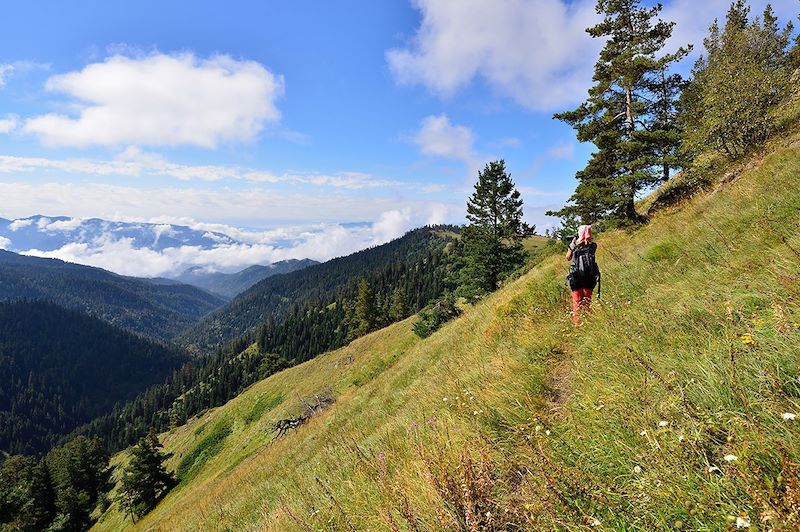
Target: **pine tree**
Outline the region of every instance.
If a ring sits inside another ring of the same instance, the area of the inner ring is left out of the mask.
[[[559,211],[556,215],[577,214],[587,223],[611,215],[623,222],[638,222],[642,219],[635,209],[635,199],[639,192],[668,178],[670,168],[676,165],[677,136],[674,105],[681,82],[679,77],[668,74],[669,66],[689,53],[684,47],[672,54],[656,56],[672,33],[673,24],[656,19],[661,10],[660,4],[650,8],[641,8],[639,0],[597,0],[597,12],[605,16],[602,22],[586,30],[593,37],[606,39],[606,43],[595,66],[594,85],[589,91],[589,98],[575,110],[556,114],[555,118],[565,121],[577,131],[578,141],[593,142],[597,148],[586,168],[577,174],[579,184],[571,200],[574,204]]]
[[[463,264],[460,276],[461,284],[460,293],[469,298],[479,297],[497,289],[500,283],[506,276],[524,263],[524,253],[521,240],[530,230],[522,220],[522,199],[505,167],[505,161],[491,161],[479,174],[475,189],[467,205],[467,217],[469,224],[462,230],[462,245],[461,249]]]
[[[393,322],[399,321],[407,317],[409,312],[408,310],[407,293],[403,287],[398,287],[393,290],[388,314],[390,321]]]
[[[123,471],[119,497],[119,503],[124,512],[135,521],[150,511],[175,483],[174,477],[165,470],[164,462],[169,456],[159,451],[162,447],[155,433],[151,431],[139,441],[133,449],[130,461]]]

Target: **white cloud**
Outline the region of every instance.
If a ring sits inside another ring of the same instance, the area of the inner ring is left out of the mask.
[[[73,231],[81,226],[83,222],[83,220],[79,218],[71,218],[64,220],[57,220],[49,223],[39,224],[39,228],[49,232],[69,232]]]
[[[190,266],[199,266],[216,271],[235,271],[253,264],[266,264],[291,258],[310,258],[322,261],[349,254],[367,247],[381,244],[403,235],[407,230],[448,216],[447,206],[431,205],[388,210],[379,214],[376,223],[345,227],[339,224],[319,224],[312,226],[292,226],[262,231],[245,231],[221,224],[205,224],[182,220],[193,229],[209,228],[235,238],[245,236],[243,240],[233,243],[220,243],[211,249],[188,245],[168,248],[159,251],[146,247],[136,247],[132,238],[117,238],[112,232],[107,232],[89,242],[72,242],[54,250],[28,249],[25,254],[59,259],[104,268],[124,275],[151,276],[175,275]],[[171,227],[165,224],[155,229],[158,235],[160,230]]]
[[[19,123],[18,118],[14,115],[7,115],[5,119],[0,119],[0,134],[6,134],[11,132],[16,129]]]
[[[475,136],[472,130],[465,126],[452,124],[447,116],[443,114],[436,116],[429,116],[424,119],[419,130],[412,138],[412,142],[417,145],[423,154],[465,161],[475,160],[474,146]]]
[[[378,221],[373,224],[372,229],[377,241],[385,242],[391,240],[400,236],[413,227],[411,208],[405,208],[403,209],[396,209],[382,213]]]
[[[390,50],[386,55],[390,68],[398,82],[404,84],[420,84],[443,96],[450,96],[476,78],[481,78],[496,91],[533,110],[552,111],[581,100],[591,82],[592,70],[600,44],[585,33],[585,29],[598,20],[593,0],[580,0],[570,3],[559,0],[497,0],[490,2],[479,0],[412,0],[422,15],[421,25],[407,47]]]
[[[78,115],[47,114],[27,119],[23,130],[37,136],[45,145],[83,147],[95,145],[191,145],[214,149],[220,142],[253,140],[267,123],[277,122],[281,117],[275,102],[284,92],[283,77],[274,74],[257,62],[236,60],[224,54],[201,60],[190,53],[173,55],[155,53],[142,57],[111,56],[102,62],[90,64],[82,70],[54,76],[48,79],[45,86],[49,91],[65,94],[79,111]]]
[[[0,236],[0,249],[6,250],[10,248],[11,246],[11,240],[5,237]]]
[[[9,224],[9,228],[12,232],[29,226],[33,223],[33,219],[18,219],[13,221]]]

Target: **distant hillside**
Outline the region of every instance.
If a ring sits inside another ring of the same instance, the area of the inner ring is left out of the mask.
[[[90,419],[111,410],[116,402],[130,399],[147,387],[161,381],[185,360],[185,356],[170,348],[119,329],[95,318],[45,302],[0,303],[0,423],[0,452],[19,453],[46,452],[58,438]]]
[[[147,390],[131,401],[116,406],[113,411],[79,428],[77,433],[100,436],[110,450],[118,450],[131,444],[151,426],[161,429],[178,424],[206,409],[223,404],[240,393],[253,383],[283,368],[301,363],[323,352],[342,346],[356,337],[405,318],[414,313],[442,294],[451,264],[451,254],[456,228],[447,228],[446,235],[435,228],[421,228],[387,244],[288,274],[272,277],[257,285],[259,289],[242,301],[235,299],[236,305],[215,315],[214,322],[228,325],[226,332],[234,336],[219,350],[214,349],[206,329],[206,320],[181,337],[199,352],[197,340],[208,342],[201,347],[212,353],[195,363],[187,365],[164,382]],[[366,281],[372,295],[371,325],[355,324],[353,313],[359,281]],[[272,313],[262,322],[258,313]],[[253,311],[242,319],[235,313]]]
[[[225,343],[249,334],[254,335],[257,329],[271,320],[278,324],[287,319],[292,311],[301,311],[307,307],[322,311],[329,310],[339,313],[338,323],[343,319],[342,301],[355,299],[358,281],[363,278],[372,282],[378,292],[377,297],[389,298],[392,289],[401,287],[405,290],[408,308],[419,309],[444,289],[445,271],[434,274],[445,247],[454,239],[437,228],[426,227],[411,231],[404,236],[388,243],[286,274],[264,279],[237,296],[220,309],[205,317],[181,336],[183,342],[196,352],[208,352]],[[291,357],[304,356],[304,353],[292,353]],[[337,334],[344,338],[346,331],[340,330]],[[329,342],[327,349],[335,344]]]
[[[203,267],[195,266],[186,270],[174,279],[180,282],[198,287],[229,299],[246,290],[258,282],[273,275],[288,273],[305,268],[312,265],[318,264],[318,262],[310,259],[289,259],[265,266],[261,265],[254,265],[235,273],[207,272]]]
[[[97,268],[68,263],[60,260],[31,257],[0,250],[0,301],[26,300],[47,300],[68,308],[84,312],[119,327],[155,338],[168,339],[195,323],[200,317],[224,303],[223,299],[192,286],[181,284],[166,284],[122,276]]]

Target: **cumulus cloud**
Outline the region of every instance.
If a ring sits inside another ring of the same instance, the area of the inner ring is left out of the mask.
[[[569,3],[559,0],[498,0],[491,2],[476,0],[412,0],[422,17],[420,26],[407,47],[389,50],[385,56],[396,80],[402,84],[420,84],[443,96],[449,96],[476,78],[481,78],[497,92],[530,109],[544,111],[552,111],[580,100],[591,82],[592,68],[600,44],[585,33],[585,29],[597,20],[593,0],[579,0]]]
[[[447,116],[443,114],[436,116],[429,116],[424,119],[419,130],[412,139],[413,143],[417,145],[422,153],[426,155],[437,156],[458,160],[469,161],[475,159],[474,146],[475,135],[472,130],[466,126],[452,124]]]
[[[70,105],[79,108],[77,115],[47,114],[27,119],[23,131],[36,135],[45,145],[81,147],[97,145],[191,145],[213,149],[221,142],[253,140],[266,124],[279,121],[280,115],[275,102],[284,92],[284,80],[255,61],[240,61],[224,55],[201,59],[190,53],[172,55],[154,53],[143,57],[112,56],[102,62],[90,64],[82,70],[49,77],[45,86],[48,91],[67,95]]]
[[[592,70],[602,43],[599,39],[592,39],[584,30],[599,21],[594,0],[497,0],[490,2],[479,0],[410,0],[421,15],[420,25],[407,44],[385,52],[388,65],[398,83],[423,86],[447,98],[476,79],[481,79],[498,94],[534,111],[554,111],[573,105],[583,99],[592,81]],[[667,46],[672,50],[687,44],[695,45],[694,57],[701,52],[703,39],[713,18],[723,19],[731,0],[673,0],[665,3],[662,19],[676,22],[673,37]],[[772,2],[773,8],[783,23],[796,19],[797,2]],[[751,0],[753,15],[760,15],[769,0]]]
[[[51,222],[45,218],[41,219],[48,221],[44,223],[39,222],[39,228],[49,232],[70,232],[79,228],[83,222],[83,220],[79,218],[71,218],[63,220],[58,220]]]
[[[11,240],[5,237],[0,236],[0,249],[1,249],[5,250],[10,248],[11,246]]]
[[[29,249],[23,252],[29,255],[59,259],[104,268],[121,274],[150,277],[176,275],[189,266],[199,266],[212,271],[235,271],[253,264],[267,264],[291,258],[310,258],[322,261],[349,254],[367,247],[381,244],[400,236],[410,229],[447,216],[447,206],[435,205],[425,208],[406,207],[382,212],[375,223],[350,226],[328,223],[309,226],[290,226],[266,231],[245,231],[222,224],[189,223],[190,227],[200,230],[207,228],[230,236],[235,241],[221,242],[212,247],[185,245],[156,250],[151,247],[136,246],[133,237],[118,238],[113,232],[107,231],[88,242],[71,242],[52,250]],[[172,229],[170,224],[155,225],[153,231],[160,235]]]
[[[29,226],[33,223],[33,219],[19,219],[12,221],[8,228],[12,231],[16,231]]]

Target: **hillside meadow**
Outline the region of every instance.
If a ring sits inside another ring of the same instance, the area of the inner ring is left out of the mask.
[[[560,253],[551,255],[424,341],[412,335],[413,317],[257,383],[236,399],[162,435],[170,469],[180,472],[181,483],[149,514],[135,525],[111,506],[95,525],[95,530],[417,530],[545,529],[638,530],[673,529],[710,530],[754,527],[794,529],[800,524],[800,407],[800,141],[795,134],[778,141],[733,178],[680,205],[660,210],[648,225],[632,233],[609,231],[598,238],[604,293],[579,328],[571,327],[564,277],[568,266]],[[270,430],[275,421],[301,413],[313,396],[332,392],[336,402],[276,440]]]

